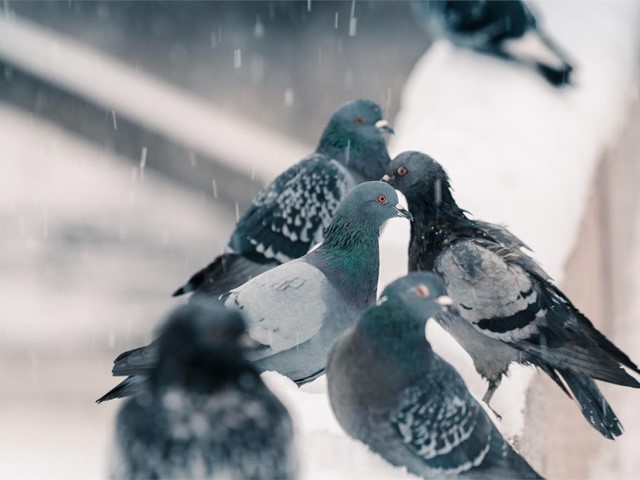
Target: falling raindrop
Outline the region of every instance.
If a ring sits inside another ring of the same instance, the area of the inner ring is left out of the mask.
[[[338,11],[335,12],[334,21],[334,29],[338,29],[339,13]]]
[[[146,165],[147,151],[147,147],[143,147],[141,152],[140,165],[140,179],[142,183],[144,180],[144,169]]]
[[[256,22],[254,26],[254,34],[255,38],[260,39],[264,38],[265,31],[264,26],[259,15],[257,15],[256,18]]]
[[[349,36],[352,37],[356,36],[357,32],[357,18],[355,17],[351,17],[349,21]]]
[[[311,2],[312,4],[311,0],[307,0],[307,11],[310,12],[312,11],[312,7]]]
[[[385,107],[384,111],[385,111],[387,115],[389,114],[391,105],[392,89],[391,88],[387,88],[386,95],[385,103]]]
[[[242,62],[241,54],[241,50],[242,49],[238,48],[234,50],[234,68],[237,69],[241,68]]]
[[[117,120],[115,110],[111,110],[113,126],[114,130],[117,130]]]
[[[214,199],[218,199],[217,183],[215,179],[216,178],[212,178],[212,183],[213,195]]]
[[[434,200],[436,205],[440,205],[442,201],[442,188],[440,180],[439,179],[434,182]]]
[[[239,205],[237,201],[235,203],[235,207],[236,221],[239,221],[240,217]]]
[[[257,165],[253,164],[251,173],[251,177],[250,177],[252,182],[254,181],[255,177],[256,170],[256,166]]]
[[[356,0],[352,0],[350,15],[349,26],[349,36],[352,37],[356,36],[357,32],[357,19],[355,16],[355,8]]]
[[[349,162],[350,156],[350,152],[351,142],[349,139],[347,142],[347,146],[345,152],[345,163],[348,164]]]
[[[288,87],[285,91],[284,98],[284,103],[286,107],[290,107],[293,105],[294,101],[294,93],[292,89]]]

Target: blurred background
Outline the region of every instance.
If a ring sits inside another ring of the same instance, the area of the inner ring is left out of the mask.
[[[435,39],[414,20],[410,2],[365,1],[175,2],[5,1],[0,8],[0,249],[0,288],[3,300],[0,327],[0,478],[103,478],[117,401],[97,406],[92,402],[116,383],[108,374],[114,357],[122,351],[149,341],[160,318],[178,302],[169,295],[197,270],[221,252],[236,219],[266,182],[313,150],[329,115],[344,101],[364,96],[379,102],[392,126],[401,112],[407,79]],[[605,248],[607,259],[616,258],[604,283],[621,287],[594,301],[593,286],[574,286],[597,304],[593,309],[627,309],[639,288],[626,268],[635,242],[637,199],[633,187],[637,174],[637,34],[630,59],[621,67],[635,83],[617,87],[624,108],[615,120],[621,126],[594,155],[605,165],[598,175],[584,177],[585,188],[599,210],[581,199],[585,211],[604,213],[605,225],[587,215],[585,221],[611,236],[603,248],[600,232],[595,247],[579,252],[556,263],[561,266],[582,261]],[[449,75],[441,91],[455,101],[457,80],[474,74],[464,71]],[[634,332],[626,351],[638,360],[640,343]],[[406,114],[402,123],[408,131],[413,121]],[[396,145],[420,147],[406,138]],[[584,113],[597,123],[597,111]],[[637,31],[637,15],[628,21]],[[440,48],[438,59],[449,53]],[[573,277],[584,276],[579,267]]]
[[[115,402],[97,406],[92,402],[114,384],[108,373],[115,354],[149,340],[157,322],[176,301],[169,295],[193,273],[222,251],[239,210],[243,211],[258,190],[284,168],[313,150],[330,114],[344,101],[363,96],[377,100],[391,119],[398,110],[401,90],[410,70],[431,41],[411,18],[410,4],[391,2],[216,2],[6,1],[0,7],[0,133],[3,153],[0,168],[0,285],[5,300],[0,329],[0,369],[1,477],[91,478],[103,476]],[[238,165],[230,148],[247,156],[244,164]]]

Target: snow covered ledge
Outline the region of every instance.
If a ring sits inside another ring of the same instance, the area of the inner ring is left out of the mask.
[[[618,237],[627,238],[621,208],[636,208],[618,187],[621,179],[629,179],[630,163],[640,139],[630,133],[634,108],[637,114],[638,2],[549,2],[536,5],[549,32],[567,49],[577,69],[574,88],[555,90],[527,69],[455,48],[446,43],[436,43],[416,65],[403,92],[402,107],[394,126],[398,134],[390,147],[394,155],[405,150],[425,151],[443,164],[450,175],[458,203],[479,218],[505,224],[535,250],[536,256],[580,308],[607,334],[613,334],[613,306],[616,299],[616,260],[608,253]],[[622,462],[614,452],[624,451],[625,436],[613,443],[603,439],[583,420],[578,408],[554,386],[528,368],[514,367],[494,398],[493,407],[503,414],[502,430],[516,442],[529,461],[549,478],[586,478],[592,475],[615,476],[611,469]],[[397,221],[383,234],[382,284],[405,272],[408,230]],[[460,370],[473,392],[480,398],[486,387],[476,374],[468,355],[446,334],[435,326],[428,332],[436,349]],[[640,424],[616,399],[626,396],[615,387],[603,388],[631,438]],[[638,339],[635,348],[627,351],[637,359]]]

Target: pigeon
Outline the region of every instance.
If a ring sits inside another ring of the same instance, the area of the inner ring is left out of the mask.
[[[367,311],[357,323],[337,341],[330,355],[327,367],[328,392],[331,406],[339,423],[349,435],[363,442],[393,465],[406,467],[409,472],[424,478],[541,478],[505,440],[484,410],[469,392],[463,380],[454,368],[434,353],[425,335],[425,328],[429,318],[447,309],[451,302],[439,277],[430,272],[414,272],[386,286],[376,306]]]
[[[242,311],[247,319],[249,335],[261,346],[248,356],[260,372],[274,370],[301,384],[311,381],[323,373],[330,348],[338,337],[359,318],[360,314],[375,303],[379,270],[379,232],[385,221],[396,216],[411,220],[411,215],[398,202],[398,196],[393,188],[381,181],[362,183],[349,192],[337,210],[325,234],[324,241],[315,249],[304,256],[281,265],[258,276],[219,298],[226,307]],[[130,395],[139,391],[150,368],[158,362],[158,349],[154,344],[121,354],[116,360],[112,372],[116,376],[126,375],[130,376],[97,401],[99,402]]]
[[[281,174],[260,192],[250,207],[238,221],[227,247],[227,251],[194,275],[172,295],[176,296],[191,292],[216,297],[244,283],[251,278],[287,261],[303,256],[316,244],[322,240],[322,234],[346,193],[363,181],[380,180],[390,160],[387,150],[383,132],[394,133],[387,121],[383,119],[380,107],[373,101],[360,99],[343,104],[332,116],[322,135],[316,151]]]
[[[552,85],[558,87],[570,85],[573,68],[566,55],[541,27],[531,10],[520,0],[487,1],[483,0],[423,0],[414,2],[414,9],[417,13],[416,17],[427,31],[447,38],[456,45],[525,65],[536,70],[540,74]]]
[[[403,193],[415,218],[412,224],[409,251],[409,270],[436,271],[443,279],[448,292],[460,314],[438,317],[442,324],[471,356],[479,374],[488,381],[488,389],[483,399],[488,404],[511,363],[534,365],[546,373],[567,395],[571,392],[589,423],[605,437],[612,439],[622,434],[622,425],[592,379],[596,379],[619,385],[638,388],[640,383],[622,368],[623,366],[639,374],[638,366],[624,353],[595,328],[588,318],[574,306],[537,262],[523,251],[528,246],[502,226],[470,219],[453,198],[448,177],[441,165],[427,155],[417,152],[403,152],[392,161],[383,179]]]
[[[246,327],[241,314],[221,307],[194,302],[177,308],[170,316],[158,340],[159,361],[150,371],[144,390],[123,405],[117,416],[114,454],[112,458],[110,476],[115,479],[187,478],[292,479],[297,474],[292,421],[286,409],[264,384],[252,363],[246,359],[245,337]]]

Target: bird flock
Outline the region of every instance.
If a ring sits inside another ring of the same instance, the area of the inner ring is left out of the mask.
[[[111,478],[296,478],[295,427],[286,409],[261,380],[260,373],[274,370],[301,385],[326,373],[330,405],[343,430],[389,462],[423,478],[542,478],[506,440],[489,413],[491,399],[512,363],[535,366],[577,403],[587,422],[605,438],[614,439],[623,433],[622,425],[593,380],[640,389],[638,365],[596,329],[526,251],[528,246],[502,226],[474,219],[456,203],[445,168],[423,152],[409,151],[390,159],[384,135],[393,132],[375,101],[360,99],[341,105],[330,118],[314,152],[278,176],[262,190],[237,223],[225,251],[174,292],[174,296],[190,293],[188,301],[171,312],[152,344],[122,353],[114,362],[112,375],[126,378],[97,401],[127,397],[117,416]],[[411,222],[408,274],[389,284],[378,297],[379,234],[386,221],[397,216]],[[472,358],[477,371],[489,384],[481,403],[472,396],[457,371],[434,352],[424,332],[428,322],[437,322],[453,336]],[[475,2],[432,2],[417,6],[469,33],[463,22],[479,21]],[[532,14],[519,2],[501,2],[509,13],[524,16],[512,28],[539,30]],[[508,34],[491,29],[497,36],[488,40],[496,52]],[[549,68],[535,64],[537,70],[555,85]],[[496,14],[495,5],[488,9],[484,30]],[[397,190],[407,198],[408,211],[400,205]],[[563,78],[572,70],[565,61]]]

